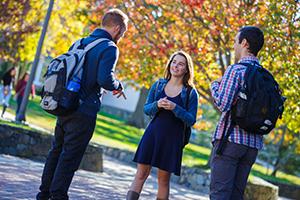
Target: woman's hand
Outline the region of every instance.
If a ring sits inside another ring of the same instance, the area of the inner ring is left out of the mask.
[[[159,108],[164,108],[164,101],[167,100],[167,97],[163,97],[165,98],[160,98],[157,102],[158,109]]]
[[[176,104],[171,101],[168,100],[167,97],[163,97],[165,98],[162,98],[158,101],[157,106],[158,104],[158,108],[163,108],[167,110],[173,110],[176,106]]]

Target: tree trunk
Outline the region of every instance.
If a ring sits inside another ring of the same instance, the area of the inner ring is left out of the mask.
[[[277,177],[276,176],[276,174],[279,168],[280,159],[279,156],[278,156],[274,165],[274,168],[271,174],[271,176]]]
[[[207,162],[204,167],[208,167],[206,168],[212,167],[210,166],[212,155],[213,150],[212,148]]]
[[[281,130],[283,130],[283,133],[279,142],[278,153],[278,157],[277,155],[276,161],[274,165],[274,169],[271,174],[271,176],[274,176],[275,177],[278,170],[279,170],[282,158],[283,158],[284,150],[283,143],[284,145],[284,139],[286,132],[286,127],[285,127]]]
[[[147,96],[148,92],[148,88],[147,90],[144,86],[140,91],[140,94],[138,102],[135,110],[129,119],[128,122],[129,125],[132,125],[139,128],[145,128],[145,120],[143,108],[146,101]]]

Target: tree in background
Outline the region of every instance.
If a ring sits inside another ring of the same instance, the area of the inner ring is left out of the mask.
[[[299,13],[297,17],[299,4],[292,0],[270,0],[266,1],[258,0],[228,0],[224,1],[212,0],[192,0],[158,1],[149,0],[141,1],[103,1],[94,1],[98,8],[93,12],[94,20],[99,22],[99,18],[109,7],[118,7],[128,14],[131,24],[124,40],[120,45],[121,50],[119,74],[125,80],[133,80],[138,88],[148,88],[154,80],[161,76],[169,55],[174,51],[182,49],[191,54],[195,65],[195,71],[196,87],[200,95],[200,103],[208,103],[213,105],[209,90],[210,82],[223,74],[227,66],[233,63],[233,43],[235,34],[244,25],[257,25],[264,31],[266,41],[264,47],[259,55],[262,65],[272,72],[279,83],[284,93],[288,98],[283,120],[279,122],[279,126],[286,126],[287,130],[285,141],[279,144],[288,144],[293,141],[299,141],[300,120],[299,89],[300,74],[299,67],[299,26]],[[275,130],[270,137],[275,137]],[[142,109],[138,105],[137,112]],[[300,146],[297,142],[295,148]],[[141,106],[145,102],[139,102]]]
[[[119,63],[125,67],[120,68],[120,73],[122,77],[128,80],[134,80],[138,86],[145,86],[147,89],[153,81],[162,74],[166,61],[171,53],[176,50],[182,49],[190,53],[193,57],[195,64],[197,89],[204,101],[212,103],[210,95],[209,86],[210,82],[223,74],[227,66],[232,64],[233,56],[233,40],[236,33],[242,25],[256,25],[264,30],[266,38],[266,44],[260,55],[264,65],[274,74],[277,79],[283,78],[279,72],[284,73],[288,76],[293,76],[297,79],[299,75],[299,69],[296,67],[299,61],[298,56],[296,53],[299,48],[299,23],[296,17],[298,5],[293,0],[287,1],[247,1],[243,0],[237,1],[232,0],[222,1],[187,0],[177,1],[104,1],[96,1],[97,9],[93,12],[94,21],[100,21],[99,17],[110,7],[119,7],[127,13],[131,21],[129,29],[124,40],[120,45],[122,55]],[[282,66],[282,62],[292,67],[287,69]],[[276,56],[277,63],[269,61]],[[283,88],[291,88],[281,84]],[[295,105],[290,107],[295,111]],[[292,37],[293,41],[289,41]]]
[[[300,30],[299,11],[300,5],[294,1],[289,1],[280,0],[276,1],[272,1],[267,8],[261,6],[261,8],[265,14],[256,19],[262,21],[264,25],[264,30],[266,37],[265,42],[266,42],[264,50],[261,54],[264,66],[273,73],[281,88],[287,98],[283,119],[278,122],[279,126],[266,140],[266,150],[264,150],[267,154],[269,159],[273,158],[270,162],[274,167],[272,175],[276,176],[277,170],[282,170],[289,173],[298,171],[299,174],[300,170],[300,159],[299,161],[300,153],[300,100],[299,86],[300,84],[300,59],[299,55],[300,47]]]
[[[19,65],[21,71],[26,71],[33,60],[37,46],[39,37],[43,22],[47,9],[48,3],[44,1],[28,0],[20,0],[16,1],[8,0],[1,1],[0,18],[0,30],[1,35],[0,40],[0,61]],[[74,41],[87,34],[85,27],[88,22],[87,15],[87,1],[71,0],[69,1],[57,1],[54,6],[44,46],[42,53],[45,56],[55,57],[67,51],[68,49]]]
[[[39,12],[36,12],[41,9],[42,5],[41,3],[32,4],[30,0],[20,0],[18,1],[6,0],[1,1],[0,18],[0,59],[3,61],[8,61],[14,63],[20,62],[22,55],[22,50],[24,47],[24,41],[28,35],[36,32],[40,29],[39,24],[41,17]],[[34,13],[31,11],[35,11]]]

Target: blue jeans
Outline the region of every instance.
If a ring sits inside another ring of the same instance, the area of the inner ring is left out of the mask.
[[[11,86],[3,86],[1,83],[0,85],[0,105],[2,105],[8,107],[9,105],[10,100],[11,96],[11,92],[12,88]],[[5,96],[4,92],[7,91],[7,93]]]
[[[79,167],[81,161],[87,146],[93,134],[95,126],[96,120],[96,115],[94,118],[85,115],[79,112],[74,113],[63,117],[58,117],[57,122],[55,129],[55,135],[53,143],[45,164],[41,182],[40,191],[37,196],[37,200],[45,200],[50,198],[54,200],[68,200],[68,190],[75,172]]]
[[[218,140],[214,142],[212,153],[211,162],[211,172],[210,195],[210,200],[242,200],[247,182],[248,177],[252,166],[255,162],[257,156],[258,150],[247,146],[230,142],[227,142],[224,150],[222,155],[217,155],[216,152],[219,142]]]

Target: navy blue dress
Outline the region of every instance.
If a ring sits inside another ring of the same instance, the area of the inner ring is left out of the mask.
[[[156,116],[150,123],[146,129],[142,138],[139,145],[133,161],[141,164],[145,164],[150,165],[169,172],[174,174],[180,176],[181,163],[182,159],[183,133],[184,125],[183,121],[175,116],[172,111],[163,109],[158,112]],[[182,107],[183,107],[183,103],[180,94],[175,97],[167,97],[167,99],[173,102]],[[166,95],[164,90],[158,98],[164,98]]]

